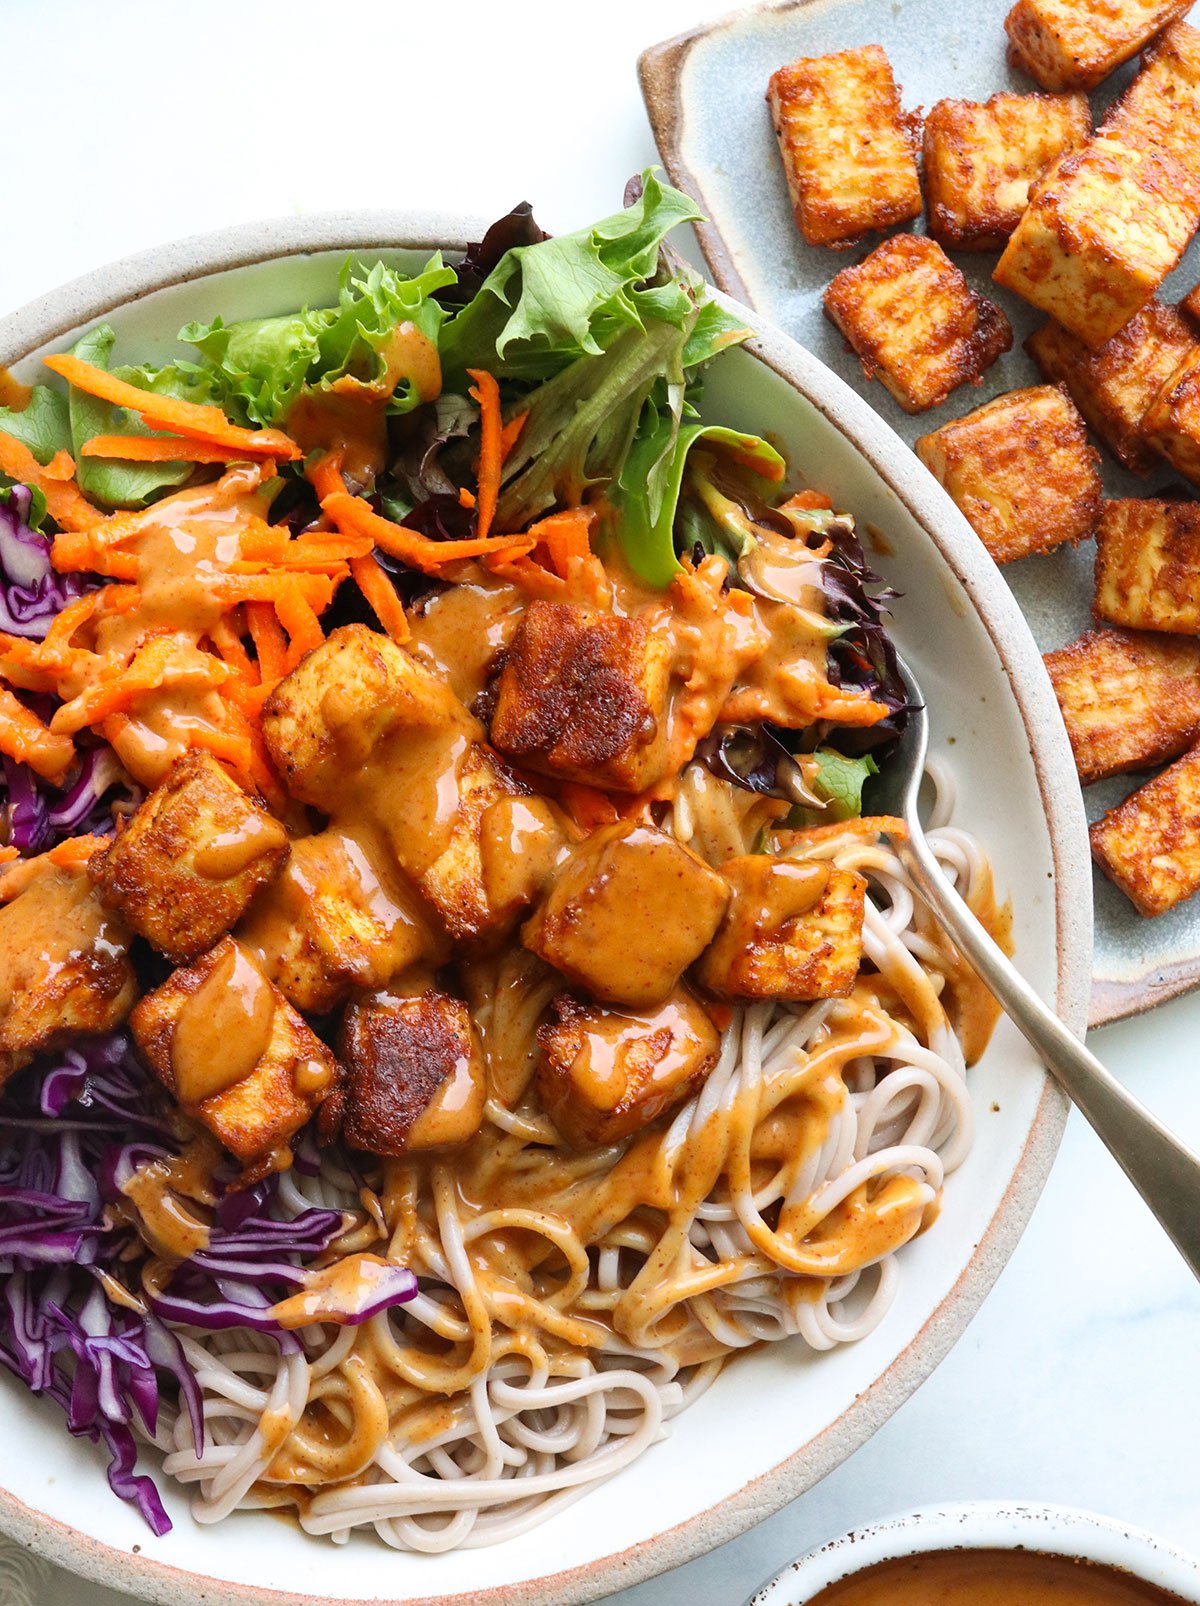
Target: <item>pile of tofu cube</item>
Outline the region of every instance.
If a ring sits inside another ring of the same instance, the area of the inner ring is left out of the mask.
[[[1000,251],[992,279],[1049,316],[1025,344],[1047,383],[1002,395],[916,440],[916,450],[1000,564],[1096,537],[1095,629],[1045,657],[1083,784],[1175,761],[1091,828],[1098,864],[1144,915],[1159,915],[1200,889],[1200,511],[1185,489],[1157,498],[1105,500],[1088,425],[1122,466],[1142,474],[1166,461],[1192,486],[1200,485],[1200,285],[1175,307],[1155,298],[1200,225],[1200,33],[1182,20],[1189,0],[1018,0],[1005,19],[1010,61],[1041,86],[1037,94],[996,93],[987,102],[941,99],[924,118],[905,110],[885,52],[877,44],[793,62],[772,75],[768,95],[798,226],[808,245],[844,248],[925,215],[928,234],[895,233],[828,284],[823,305],[871,378],[878,378],[909,414],[939,405],[1012,347],[1012,329],[1003,310],[973,289],[945,251]],[[1086,93],[1141,50],[1145,53],[1130,85],[1094,130]]]

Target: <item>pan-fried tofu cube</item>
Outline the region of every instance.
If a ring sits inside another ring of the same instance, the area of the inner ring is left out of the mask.
[[[573,850],[547,895],[521,933],[525,946],[563,973],[570,982],[606,1002],[641,1008],[662,1004],[677,985],[682,974],[712,940],[731,897],[727,883],[702,860],[666,832],[625,821],[598,830]]]
[[[272,877],[288,853],[288,838],[283,826],[243,792],[210,754],[196,750],[176,762],[164,783],[137,809],[109,848],[90,859],[89,870],[106,905],[120,910],[130,925],[173,963],[184,963],[206,951],[239,920],[258,888]]]
[[[490,897],[483,859],[483,820],[489,809],[503,800],[529,796],[529,791],[490,748],[477,744],[470,749],[458,776],[459,804],[450,829],[449,842],[437,859],[416,879],[420,891],[432,905],[444,929],[456,943],[473,942],[502,935],[517,918],[523,902],[509,898],[498,904]]]
[[[1004,313],[974,291],[936,243],[922,236],[902,234],[886,240],[860,264],[841,270],[824,292],[824,309],[857,354],[867,377],[878,377],[904,409],[912,414],[939,404],[961,383],[978,381],[984,370],[1012,344],[1012,330]]]
[[[1200,888],[1200,745],[1196,746],[1089,828],[1093,855],[1103,871],[1130,899],[1144,916],[1163,914]]]
[[[1175,309],[1152,300],[1109,340],[1095,350],[1051,319],[1029,336],[1024,346],[1047,380],[1064,384],[1085,421],[1098,433],[1122,465],[1137,472],[1147,472],[1158,460],[1144,438],[1141,425],[1152,402],[1188,356],[1200,350],[1190,330]]]
[[[1097,618],[1134,628],[1190,635],[1200,635],[1200,503],[1147,499],[1143,500],[1114,500],[1106,503],[1096,529],[1096,584],[1094,610]]]
[[[447,956],[445,940],[422,902],[391,869],[387,857],[374,842],[332,828],[294,842],[290,860],[276,879],[260,893],[236,931],[238,941],[254,956],[257,964],[293,1006],[307,1013],[325,1014],[357,989],[374,990],[422,959],[441,961]]]
[[[948,249],[979,250],[1002,248],[1028,204],[1030,189],[1055,162],[1089,138],[1091,119],[1086,96],[996,93],[985,103],[954,99],[940,100],[927,115],[924,127],[924,173],[930,234]]]
[[[289,1163],[288,1143],[335,1088],[340,1071],[332,1053],[232,937],[226,936],[207,954],[188,967],[178,969],[158,988],[141,999],[130,1017],[131,1030],[143,1060],[181,1106],[207,1127],[241,1164],[249,1180]]]
[[[552,1003],[552,1018],[537,1030],[542,1053],[535,1084],[543,1105],[562,1137],[576,1148],[598,1147],[629,1136],[693,1094],[714,1066],[720,1051],[720,1036],[704,1008],[685,988],[679,988],[657,1008],[644,1011],[612,1010],[561,993]]]
[[[861,961],[866,882],[858,873],[833,868],[821,861],[797,862],[766,855],[748,855],[728,861],[721,869],[732,890],[730,906],[718,934],[692,970],[703,989],[724,997],[801,1000],[845,996],[852,989]]]
[[[1200,729],[1200,642],[1119,628],[1088,631],[1071,644],[1043,656],[1059,703],[1081,782],[1085,785],[1121,773],[1160,764],[1183,753]]]
[[[1078,541],[1090,534],[1100,509],[1102,495],[1098,455],[1088,443],[1084,423],[1062,388],[1047,385],[1011,392],[921,438],[914,445],[918,455],[952,497],[998,564]]]
[[[1091,89],[1132,56],[1166,24],[1187,11],[1191,0],[1102,0],[1098,3],[1083,3],[1079,0],[1017,0],[1003,24],[1010,40],[1009,56],[1012,63],[1026,71],[1046,90]]]
[[[486,1097],[482,1054],[466,1003],[432,988],[411,996],[380,994],[348,1008],[338,1040],[338,1054],[346,1075],[338,1100],[341,1139],[350,1146],[378,1156],[396,1157],[408,1152],[444,1148],[468,1141],[479,1129]],[[330,1135],[323,1117],[324,1137]]]
[[[777,70],[770,79],[767,96],[798,226],[807,244],[846,247],[872,230],[884,230],[920,215],[921,191],[914,146],[918,117],[904,114],[886,53],[876,44],[817,57],[801,59]]]
[[[466,717],[446,682],[422,666],[403,648],[361,624],[337,628],[285,678],[263,704],[262,729],[268,750],[292,798],[330,813],[346,802],[348,778],[360,771],[383,738],[396,729],[429,730]]]
[[[1102,126],[1118,136],[1169,153],[1193,176],[1200,172],[1200,151],[1196,139],[1197,120],[1200,115],[1200,32],[1183,22],[1175,22],[1158,38],[1144,56],[1140,70],[1130,87],[1107,115]]]
[[[1200,347],[1196,347],[1159,392],[1143,419],[1142,432],[1147,444],[1166,458],[1169,463],[1193,483],[1200,484]]]
[[[83,867],[62,867],[42,862],[26,886],[0,908],[0,1087],[39,1052],[64,1046],[80,1035],[110,1032],[124,1021],[136,998],[136,980],[128,955],[131,934],[121,917],[104,908]]]
[[[1179,260],[1200,220],[1200,179],[1188,172],[1168,153],[1103,132],[1058,163],[1038,185],[994,272],[995,280],[1056,319],[1088,345],[1096,348],[1116,334],[1152,296]]]
[[[1200,282],[1178,302],[1178,311],[1187,321],[1192,330],[1200,328]]]
[[[659,779],[668,760],[666,740],[671,649],[663,635],[654,632],[645,617],[621,617],[570,604],[536,600],[530,604],[515,635],[500,679],[490,732],[497,748],[530,768],[599,787],[634,792],[643,791]]]

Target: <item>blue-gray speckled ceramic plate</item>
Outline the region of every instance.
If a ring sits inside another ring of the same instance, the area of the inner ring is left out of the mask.
[[[796,231],[764,95],[771,72],[792,58],[872,43],[884,45],[909,110],[950,96],[983,99],[998,90],[1036,87],[1005,64],[1004,0],[789,0],[748,10],[646,51],[640,63],[643,90],[657,143],[674,182],[694,196],[710,219],[697,230],[714,278],[726,291],[762,311],[858,390],[910,446],[916,437],[1006,391],[1040,381],[1036,368],[1020,347],[1042,316],[990,281],[995,253],[959,254],[955,258],[977,290],[1003,305],[1014,327],[1014,348],[988,371],[980,388],[961,388],[943,406],[912,418],[878,383],[868,381],[838,332],[823,316],[820,294],[838,269],[865,253],[809,248]],[[1134,1014],[1200,984],[1200,898],[1152,921],[1139,916],[1119,891],[1095,872],[1095,953],[1091,1024],[1096,1025]],[[1090,625],[1093,549],[1090,542],[1008,566],[1003,571],[1043,650],[1064,644]],[[1084,798],[1090,820],[1128,794],[1142,777],[1122,777],[1088,788]],[[1147,495],[1171,476],[1140,480],[1105,458],[1108,495]],[[1174,301],[1200,279],[1200,248],[1195,243],[1161,294]],[[1096,114],[1131,77],[1132,65],[1115,74],[1092,100]]]

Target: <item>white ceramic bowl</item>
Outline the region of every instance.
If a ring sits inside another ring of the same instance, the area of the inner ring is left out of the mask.
[[[1061,1136],[1065,1105],[1015,1031],[1004,1023],[972,1078],[980,1129],[969,1161],[950,1180],[937,1228],[904,1250],[901,1293],[884,1324],[864,1342],[821,1357],[779,1344],[739,1360],[643,1460],[529,1534],[498,1547],[431,1558],[398,1554],[363,1536],[340,1550],[267,1515],[240,1515],[215,1531],[194,1525],[183,1498],[164,1490],[176,1530],[160,1541],[108,1493],[98,1453],[69,1438],[58,1415],[0,1377],[0,1529],[78,1573],[174,1606],[326,1606],[335,1602],[567,1602],[585,1600],[666,1569],[729,1539],[814,1484],[860,1445],[933,1369],[962,1331],[1006,1261],[1035,1203]],[[1090,980],[1091,890],[1083,812],[1065,734],[1033,640],[1003,581],[953,504],[886,425],[819,362],[781,335],[766,329],[751,349],[723,355],[707,384],[706,406],[727,422],[776,436],[800,472],[880,534],[879,561],[906,595],[896,609],[896,633],[928,693],[936,751],[953,762],[959,779],[960,819],[987,842],[1001,887],[1014,897],[1016,951],[1025,973],[1076,1030],[1084,1025]],[[101,270],[46,297],[0,324],[0,362],[32,380],[40,353],[68,346],[81,328],[107,316],[118,330],[118,358],[165,359],[182,322],[220,312],[228,321],[331,300],[337,270],[348,251],[414,263],[436,243],[451,249],[479,232],[474,220],[363,214],[268,223],[187,242]]]
[[[1190,1603],[1200,1603],[1200,1559],[1190,1557],[1148,1533],[1108,1517],[1056,1506],[1013,1503],[972,1502],[926,1508],[847,1533],[797,1560],[753,1595],[746,1606],[805,1606],[825,1588],[874,1564],[942,1550],[973,1549],[1021,1550],[1084,1560],[1119,1568]]]

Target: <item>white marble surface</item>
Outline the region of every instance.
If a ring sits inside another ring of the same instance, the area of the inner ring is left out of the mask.
[[[549,227],[574,226],[616,203],[625,179],[654,155],[633,72],[638,49],[726,9],[720,0],[614,0],[587,10],[555,0],[464,0],[441,6],[366,0],[339,11],[313,1],[212,0],[202,9],[141,0],[0,0],[0,48],[6,62],[4,106],[10,151],[4,251],[0,251],[0,313],[103,260],[181,235],[272,214],[370,206],[443,207],[494,215],[528,195]],[[926,1501],[978,1497],[1038,1498],[1109,1512],[1200,1550],[1200,1290],[1083,1122],[1072,1118],[1057,1166],[1030,1229],[985,1307],[942,1368],[867,1446],[809,1495],[737,1541],[674,1573],[611,1598],[610,1606],[737,1606],[756,1584],[804,1549],[849,1527]],[[1200,1145],[1200,997],[1096,1035],[1095,1046],[1146,1102]],[[0,1606],[118,1606],[116,1595],[0,1553]],[[89,161],[122,153],[97,180]],[[188,127],[188,137],[168,137],[172,115]]]

